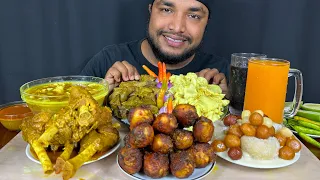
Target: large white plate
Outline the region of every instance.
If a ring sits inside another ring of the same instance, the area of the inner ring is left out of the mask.
[[[98,159],[90,161],[85,162],[84,165],[89,164],[102,159],[110,155],[114,152],[120,147],[121,141],[119,141],[113,148],[107,151],[101,156]],[[30,145],[28,144],[26,148],[26,151],[25,151],[28,158],[32,161],[36,163],[41,164],[40,161],[35,158],[32,154],[30,150]]]
[[[294,159],[290,160],[284,160],[280,158],[278,158],[271,160],[257,160],[250,158],[250,156],[244,154],[244,156],[239,160],[232,160],[228,155],[227,151],[223,151],[225,152],[220,152],[216,153],[218,156],[230,162],[240,165],[253,168],[268,169],[275,168],[279,168],[283,167],[288,166],[296,162],[300,157],[300,152],[296,153]]]
[[[197,180],[201,179],[205,177],[214,169],[216,162],[212,162],[214,163],[211,163],[205,167],[203,168],[195,168],[195,169],[192,175],[187,178],[184,178],[184,180]],[[152,179],[152,178],[148,176],[141,172],[133,174],[129,174],[122,169],[118,162],[118,154],[116,159],[118,167],[120,168],[122,172],[123,172],[128,176],[131,178],[136,179],[134,180],[139,180]],[[168,180],[179,179],[170,174],[165,177],[161,178],[157,178],[160,180]]]

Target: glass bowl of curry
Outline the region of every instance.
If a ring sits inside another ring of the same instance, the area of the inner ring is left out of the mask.
[[[28,82],[24,84],[20,87],[20,92],[22,100],[26,102],[28,106],[34,113],[43,112],[43,111],[52,113],[56,113],[60,109],[68,104],[70,92],[70,88],[75,85],[81,86],[91,93],[92,97],[102,106],[107,95],[109,90],[108,83],[106,80],[98,77],[86,76],[59,76],[57,77],[52,77],[35,80]]]
[[[29,116],[32,116],[33,114],[31,110],[30,110],[25,102],[21,101],[14,101],[16,102],[5,103],[7,104],[0,105],[0,121],[3,126],[7,129],[11,131],[16,131],[20,130],[20,126],[22,122],[23,119]]]

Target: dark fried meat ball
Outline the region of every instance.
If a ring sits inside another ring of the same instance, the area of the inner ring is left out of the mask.
[[[130,145],[137,148],[143,148],[147,146],[152,144],[154,136],[154,131],[151,125],[147,123],[142,123],[130,131],[129,140]]]
[[[171,172],[175,177],[180,178],[186,178],[190,176],[193,173],[195,166],[194,158],[190,151],[181,151],[179,152],[178,152],[170,154],[170,168]]]
[[[155,152],[159,152],[165,154],[166,154],[173,151],[173,143],[171,137],[167,135],[163,134],[157,134],[154,138],[152,145],[152,150]]]
[[[180,127],[186,127],[193,126],[195,122],[198,118],[198,115],[195,107],[191,105],[187,104],[180,104],[174,107],[172,114],[177,118]]]
[[[178,126],[177,120],[175,116],[173,114],[163,113],[157,116],[153,124],[154,129],[162,133],[169,134],[173,132]]]
[[[205,117],[201,116],[198,121],[197,120],[193,128],[193,135],[196,141],[205,143],[210,141],[212,137],[214,132],[214,128],[213,124],[211,120]]]
[[[148,176],[154,178],[158,178],[165,177],[169,172],[169,159],[168,154],[156,153],[158,152],[149,153],[147,152],[144,156],[144,160],[143,167],[144,173]]]
[[[142,167],[143,155],[140,151],[139,149],[135,148],[128,147],[124,147],[122,148],[121,148],[118,154],[118,162],[121,168],[126,172],[130,174],[134,174],[140,171]]]
[[[128,116],[128,120],[130,124],[130,130],[131,130],[137,126],[143,123],[147,123],[152,124],[154,118],[153,114],[149,108],[145,107],[138,107],[130,109]]]
[[[197,168],[201,168],[206,166],[210,163],[214,161],[215,161],[216,157],[215,153],[214,153],[213,149],[209,143],[197,143],[191,147],[191,151],[194,157],[195,163],[195,167]]]
[[[185,130],[181,129],[177,129],[173,132],[172,136],[174,147],[181,150],[186,149],[192,146],[194,138],[193,137],[192,132]]]

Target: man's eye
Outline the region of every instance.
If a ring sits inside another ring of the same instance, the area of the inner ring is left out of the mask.
[[[161,11],[169,13],[172,12],[171,10],[167,8],[163,8],[162,10],[161,8]]]
[[[201,17],[199,15],[193,14],[191,14],[188,16],[194,19],[200,19]]]

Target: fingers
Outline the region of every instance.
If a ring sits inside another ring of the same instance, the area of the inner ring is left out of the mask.
[[[220,73],[219,72],[217,69],[211,69],[204,74],[204,77],[210,84],[212,80],[213,81],[215,76]]]
[[[205,69],[204,69],[197,73],[198,77],[204,77],[204,74],[211,69],[207,68]]]
[[[222,73],[217,73],[213,78],[213,83],[216,84],[227,84],[227,81],[225,75]]]
[[[132,80],[139,80],[140,76],[136,68],[130,64],[126,61],[122,61],[122,64],[125,66],[127,71],[124,71],[122,75],[124,76],[127,75],[127,79]],[[124,80],[126,81],[125,78]],[[122,74],[122,71],[121,72]]]

